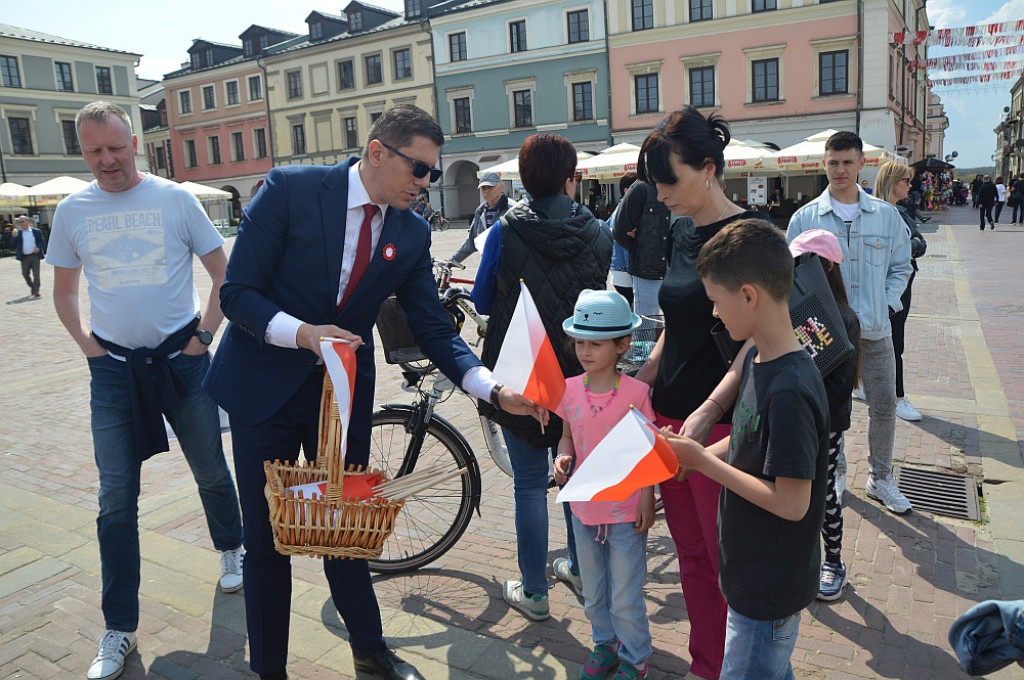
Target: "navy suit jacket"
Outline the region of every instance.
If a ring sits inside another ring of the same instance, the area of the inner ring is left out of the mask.
[[[40,260],[45,259],[46,243],[41,229],[34,226],[30,228],[34,236],[36,246],[39,250],[39,256]],[[16,259],[19,261],[23,259],[22,246],[22,229],[15,227],[11,243],[15,253]]]
[[[317,367],[317,356],[309,350],[281,348],[265,342],[266,328],[280,310],[313,325],[333,324],[361,336],[365,344],[357,350],[357,372],[348,450],[350,462],[366,462],[375,384],[373,327],[383,301],[394,292],[404,309],[414,337],[427,356],[458,385],[468,369],[482,363],[455,332],[439,301],[430,258],[430,231],[425,221],[410,210],[387,209],[381,235],[367,270],[340,313],[336,313],[346,228],[360,229],[360,224],[346,225],[349,167],[359,159],[351,159],[332,167],[295,165],[273,168],[243,215],[220,293],[222,309],[229,322],[204,383],[211,396],[238,422],[255,426],[274,417]],[[384,247],[393,252],[391,260],[383,258]]]

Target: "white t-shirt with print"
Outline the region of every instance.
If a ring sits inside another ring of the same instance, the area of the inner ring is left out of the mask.
[[[127,348],[155,347],[201,312],[200,300],[193,281],[193,254],[203,256],[225,243],[196,198],[174,182],[147,173],[139,184],[124,192],[106,192],[94,181],[86,188],[69,196],[59,204],[54,216],[46,262],[57,267],[72,268],[83,266],[91,305],[90,326],[97,335]]]

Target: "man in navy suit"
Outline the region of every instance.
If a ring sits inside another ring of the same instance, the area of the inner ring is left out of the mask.
[[[40,298],[40,263],[45,255],[46,243],[42,231],[32,223],[31,217],[19,216],[16,220],[16,228],[13,233],[12,246],[17,260],[21,263],[22,275],[30,288],[31,296]]]
[[[322,374],[319,337],[347,338],[357,350],[357,371],[346,463],[367,464],[375,378],[372,328],[383,300],[395,292],[419,346],[446,375],[476,397],[499,403],[504,410],[546,418],[546,411],[495,382],[452,327],[438,299],[430,258],[429,226],[409,208],[421,190],[441,176],[436,166],[444,136],[438,124],[423,110],[405,104],[385,111],[369,131],[365,156],[330,167],[292,166],[273,168],[243,216],[221,292],[221,307],[230,321],[204,385],[230,416],[236,472],[245,534],[245,594],[252,669],[266,679],[285,679],[291,590],[290,559],[275,552],[264,493],[266,460],[296,460],[301,445],[308,459],[316,456]],[[324,560],[332,598],[348,630],[356,669],[396,680],[415,680],[423,677],[385,645],[379,609],[366,560]]]

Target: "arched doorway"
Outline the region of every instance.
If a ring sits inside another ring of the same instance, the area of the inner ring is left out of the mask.
[[[232,185],[227,185],[220,187],[222,190],[231,193],[231,198],[229,199],[230,207],[230,213],[229,218],[235,219],[239,219],[241,215],[241,203],[239,191]]]
[[[481,200],[477,184],[477,173],[480,169],[478,165],[470,161],[462,160],[456,160],[445,169],[444,184],[445,214],[449,219],[470,218]]]

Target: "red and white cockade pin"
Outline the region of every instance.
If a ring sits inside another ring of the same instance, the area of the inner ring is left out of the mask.
[[[384,246],[382,253],[383,257],[386,261],[391,261],[395,258],[397,251],[393,243],[389,243]]]

